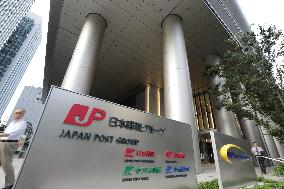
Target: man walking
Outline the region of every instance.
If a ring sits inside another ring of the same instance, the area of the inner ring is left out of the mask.
[[[261,169],[261,172],[265,174],[267,173],[266,171],[266,167],[264,161],[265,159],[263,157],[259,157],[259,156],[263,156],[263,154],[264,150],[260,147],[258,146],[257,142],[254,142],[252,147],[251,150],[251,151],[255,156],[258,161],[259,165]]]
[[[27,125],[27,123],[21,118],[25,115],[25,110],[23,109],[18,109],[14,112],[13,116],[13,120],[6,128],[3,133],[0,133],[0,165],[2,166],[5,173],[5,187],[1,189],[12,189],[15,179],[14,169],[12,165],[12,160],[14,152],[16,151],[18,146],[18,142],[21,137],[25,132]]]

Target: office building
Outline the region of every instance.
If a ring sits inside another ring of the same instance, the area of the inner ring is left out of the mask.
[[[34,0],[26,0],[22,1],[16,0],[1,0],[0,3],[0,29],[1,27],[0,34],[0,49],[2,48],[9,38],[13,31],[15,31],[19,23],[22,19],[28,12],[29,11]]]
[[[1,49],[0,52],[0,115],[2,115],[15,91],[25,72],[34,55],[41,40],[41,19],[34,15],[30,14],[29,16],[23,18],[19,24],[17,28],[12,34]]]
[[[130,1],[121,0],[111,1],[99,0],[73,1],[51,0],[49,24],[43,97],[45,98],[51,85],[61,86],[67,89],[115,102],[190,124],[192,128],[196,167],[200,171],[200,160],[198,144],[198,133],[205,136],[208,130],[215,129],[222,133],[239,138],[243,136],[240,126],[233,113],[224,109],[216,110],[211,106],[210,95],[206,90],[209,82],[204,78],[203,73],[206,64],[218,64],[220,54],[224,53],[229,47],[225,40],[239,32],[249,30],[248,24],[235,0],[184,0]],[[250,138],[259,138],[262,134],[251,124],[245,122],[252,131],[244,134]],[[271,155],[273,158],[280,155],[276,153]]]
[[[43,106],[44,105],[41,100],[42,94],[42,88],[38,88],[30,86],[25,86],[13,110],[13,113],[16,109],[21,108],[26,110],[26,114],[25,114],[23,119],[28,122],[30,122],[33,128],[34,130],[38,124],[38,122],[40,118],[42,112]],[[13,118],[13,116],[11,115],[8,121],[8,124]]]

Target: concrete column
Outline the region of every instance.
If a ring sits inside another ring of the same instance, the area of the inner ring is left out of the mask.
[[[244,134],[244,139],[248,141],[250,148],[253,146],[253,142],[257,142],[259,146],[263,148],[265,152],[266,157],[267,156],[269,155],[268,150],[263,138],[262,139],[262,135],[260,131],[260,127],[257,126],[253,120],[250,120],[243,118],[239,120],[243,134]],[[255,158],[254,157],[254,162],[257,167],[257,162]],[[267,160],[265,161],[269,162],[271,161]]]
[[[274,136],[273,139],[275,144],[280,158],[284,158],[284,144],[281,144]],[[277,126],[271,119],[270,121],[270,125],[273,127],[277,127]]]
[[[231,136],[238,138],[241,138],[241,133],[237,123],[235,115],[230,111],[228,111],[224,108],[222,108],[219,110],[213,107],[214,112],[213,110],[216,125],[218,132]],[[206,64],[211,65],[216,65],[220,63],[220,60],[218,56],[216,55],[210,54],[212,55],[207,56],[206,60]],[[221,85],[224,81],[224,79],[219,77],[216,77],[212,79],[209,83],[215,85],[219,83],[221,83]],[[224,98],[222,96],[218,98]]]
[[[89,94],[90,90],[93,80],[96,66],[100,49],[102,43],[103,37],[106,27],[106,22],[103,17],[97,14],[89,14],[86,19],[85,23],[83,27],[77,43],[67,70],[64,79],[62,83],[62,88],[86,94]]]
[[[242,132],[243,130],[244,137],[248,142],[250,147],[254,146],[253,145],[253,142],[257,142],[261,148],[266,149],[266,147],[262,138],[259,128],[255,123],[254,121],[243,118],[239,120],[241,126]]]
[[[196,171],[199,172],[201,171],[201,164],[198,137],[197,128],[195,124],[195,114],[193,102],[193,98],[190,78],[188,64],[187,55],[183,31],[182,25],[182,21],[180,17],[176,15],[169,15],[164,19],[162,23],[163,37],[163,50],[164,72],[164,96],[165,116],[168,118],[186,123],[191,125],[193,142]]]
[[[275,143],[273,138],[267,131],[264,127],[260,127],[260,132],[261,130],[264,140],[264,141],[267,147],[268,151],[269,154],[271,158],[278,158],[280,157]],[[278,164],[274,162],[276,161],[273,161],[273,164]]]
[[[284,160],[284,145],[279,142],[275,137],[273,137],[275,142],[275,144],[277,148],[280,158],[283,158]]]

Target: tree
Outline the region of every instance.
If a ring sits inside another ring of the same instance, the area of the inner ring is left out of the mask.
[[[235,113],[239,119],[242,118],[253,120],[260,126],[264,126],[272,136],[274,136],[284,143],[284,85],[283,81],[284,71],[283,59],[284,55],[284,37],[282,31],[277,30],[275,26],[258,26],[257,33],[251,32],[242,33],[228,40],[232,48],[220,56],[220,64],[216,65],[207,65],[205,74],[208,79],[219,77],[224,78],[222,82],[209,87],[209,91],[213,97],[213,102],[217,109],[223,107]],[[275,124],[269,124],[272,120]],[[221,96],[223,98],[216,98]]]

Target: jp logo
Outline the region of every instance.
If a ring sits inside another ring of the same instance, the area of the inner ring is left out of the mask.
[[[252,157],[251,157],[245,153],[245,151],[240,147],[236,145],[232,144],[227,144],[225,145],[220,149],[219,154],[227,163],[231,164],[233,163],[229,160],[231,159],[248,160],[252,159]],[[228,150],[232,148],[232,149],[234,148],[238,150],[240,152],[236,152],[230,151]]]
[[[104,110],[96,108],[92,108],[90,112],[89,109],[91,109],[87,106],[82,105],[78,104],[74,104],[69,111],[69,112],[64,121],[65,124],[67,124],[85,127],[91,125],[94,120],[99,121],[103,120],[106,116],[106,112]]]

